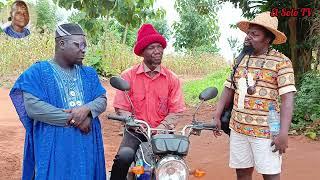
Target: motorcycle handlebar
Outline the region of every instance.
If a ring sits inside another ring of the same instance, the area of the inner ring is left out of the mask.
[[[130,119],[131,117],[115,115],[107,115],[108,119],[115,120],[122,122],[128,123],[131,120],[133,120],[134,124],[136,123],[141,124],[145,124],[147,127],[147,132],[149,137],[151,137],[151,130],[155,130],[151,128],[150,128],[148,124],[145,122],[141,120],[134,119]],[[216,127],[217,126],[213,123],[204,123],[197,121],[197,123],[195,124],[186,125],[180,132],[184,135],[186,134],[186,129],[190,128],[196,130],[214,130]]]
[[[150,128],[150,127],[147,122],[146,122],[142,120],[135,119],[134,117],[128,116],[109,115],[107,115],[107,118],[112,120],[116,120],[122,122],[123,122],[127,125],[133,127],[143,127],[143,125],[146,129],[146,133],[149,138],[151,138],[151,132],[152,128]]]
[[[216,125],[213,123],[204,123],[197,121],[189,125],[187,125],[183,128],[181,132],[183,134],[181,135],[186,135],[190,134],[191,131],[195,131],[210,130],[214,130],[216,129]],[[187,129],[191,129],[189,131],[189,133],[187,133]]]
[[[203,127],[206,129],[212,129],[216,128],[216,125],[214,123],[211,123],[207,124],[203,124]]]
[[[115,120],[123,122],[127,122],[128,121],[128,117],[125,116],[111,115],[106,116],[109,118],[107,119]]]

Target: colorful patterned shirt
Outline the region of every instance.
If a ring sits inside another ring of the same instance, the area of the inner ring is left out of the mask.
[[[230,128],[236,132],[250,136],[266,138],[270,138],[270,133],[267,120],[269,103],[276,105],[276,109],[279,113],[279,97],[284,94],[290,92],[296,92],[293,70],[291,60],[281,53],[275,50],[271,50],[267,55],[251,56],[252,57],[246,56],[244,57],[236,71],[234,78],[237,88],[234,95],[234,104],[230,121]],[[248,77],[251,72],[253,79],[253,84],[259,75],[260,77],[256,84],[256,92],[252,95],[247,94],[246,90],[249,83],[243,79]],[[225,83],[225,86],[229,88],[235,89],[231,82],[230,76]],[[245,91],[244,96],[244,101],[239,100],[240,95],[240,91]],[[248,75],[246,68],[248,62]],[[239,103],[239,102],[243,103],[241,108]],[[239,90],[244,87],[244,90]],[[243,84],[238,83],[242,81]]]

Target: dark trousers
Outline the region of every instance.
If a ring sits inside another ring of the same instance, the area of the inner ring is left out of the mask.
[[[126,180],[126,178],[129,168],[133,161],[134,161],[136,152],[138,149],[141,142],[135,137],[137,137],[143,142],[147,141],[146,137],[145,137],[141,134],[134,132],[130,130],[129,133],[128,133],[125,129],[123,138],[116,156],[115,157],[114,162],[112,167],[110,180]],[[131,133],[134,135],[129,134]]]

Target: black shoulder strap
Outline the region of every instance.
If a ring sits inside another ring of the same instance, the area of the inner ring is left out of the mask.
[[[234,79],[234,76],[237,69],[239,65],[244,57],[244,56],[248,54],[250,56],[253,52],[254,48],[253,50],[253,47],[249,46],[245,46],[239,55],[236,59],[236,62],[234,66],[233,65],[233,69],[231,77],[231,82],[235,89],[237,89]]]
[[[236,59],[236,62],[233,67],[231,78],[231,82],[235,89],[237,89],[237,87],[234,80],[235,73],[244,56],[245,56],[245,53],[241,53]]]

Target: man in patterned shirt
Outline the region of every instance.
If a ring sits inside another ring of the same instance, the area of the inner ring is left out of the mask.
[[[290,60],[280,52],[270,48],[270,44],[283,44],[286,40],[286,36],[281,32],[277,30],[278,22],[277,17],[271,17],[269,12],[265,12],[257,15],[253,21],[240,21],[237,25],[240,29],[247,34],[245,41],[245,46],[251,46],[254,50],[251,55],[247,55],[243,58],[235,72],[233,77],[234,85],[229,77],[225,83],[225,87],[213,117],[221,128],[221,115],[224,108],[233,100],[233,109],[231,114],[230,125],[231,132],[230,137],[230,156],[229,167],[236,169],[237,179],[252,179],[253,168],[263,175],[264,179],[280,179],[281,165],[282,161],[281,156],[285,151],[288,146],[288,131],[291,123],[293,107],[295,87],[293,68]],[[277,111],[280,111],[281,126],[279,135],[273,139],[270,138],[270,133],[267,120],[268,114],[268,108],[270,104],[274,104]],[[278,102],[279,96],[281,100],[281,107]],[[275,144],[275,150],[271,145]]]

